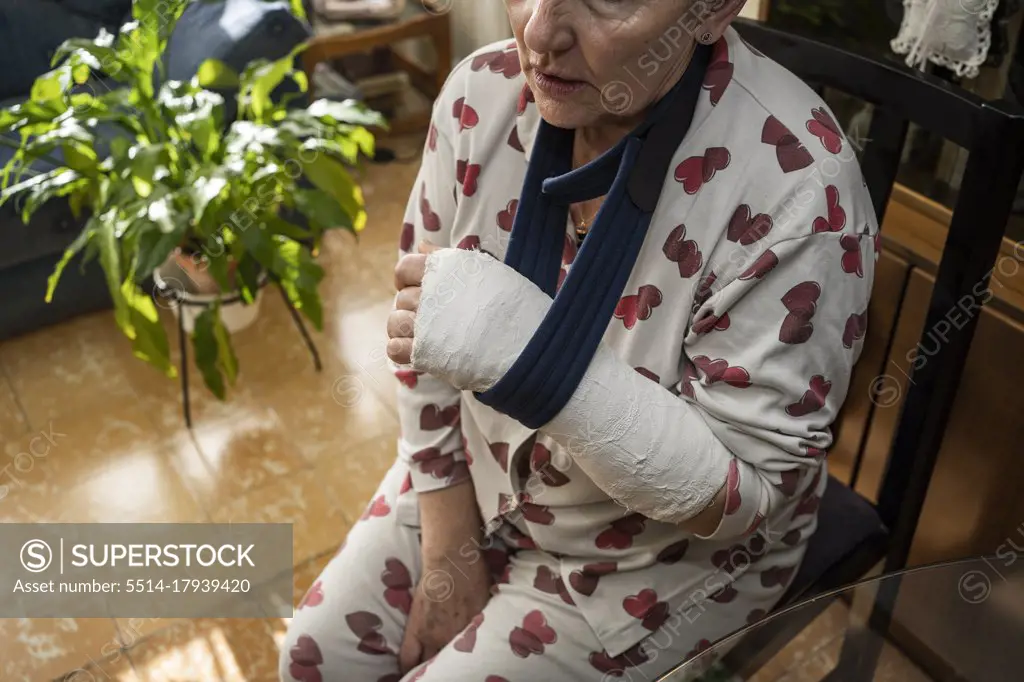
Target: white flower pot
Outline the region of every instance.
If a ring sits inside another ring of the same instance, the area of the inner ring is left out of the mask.
[[[152,274],[158,291],[165,292],[156,297],[160,306],[171,309],[175,317],[182,317],[184,330],[190,334],[194,331],[196,318],[211,306],[218,298],[213,294],[202,294],[190,292],[184,284],[175,277],[163,274],[158,269]],[[263,291],[261,287],[256,293],[253,303],[247,305],[238,293],[223,295],[219,317],[226,330],[230,333],[241,331],[252,325],[258,316]],[[261,286],[266,280],[265,276],[261,281]]]

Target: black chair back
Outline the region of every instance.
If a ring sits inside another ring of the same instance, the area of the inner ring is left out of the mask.
[[[941,79],[912,70],[897,62],[885,63],[746,20],[735,22],[740,35],[752,46],[811,84],[832,88],[870,103],[875,108],[861,162],[880,226],[893,189],[909,122],[950,140],[968,151],[969,155],[941,259],[919,349],[937,325],[949,326],[949,315],[968,320],[951,331],[946,342],[924,360],[915,362],[878,498],[877,511],[892,535],[885,570],[897,570],[905,565],[979,316],[978,311],[991,295],[987,290],[1024,167],[1024,110],[1007,101],[988,102]]]

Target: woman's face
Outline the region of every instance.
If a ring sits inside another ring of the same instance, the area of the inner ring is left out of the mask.
[[[695,42],[694,33],[705,30],[721,12],[710,9],[725,4],[744,4],[736,1],[664,0],[505,0],[524,72],[541,114],[546,121],[558,127],[571,128],[626,120],[635,117],[670,89],[685,68]]]

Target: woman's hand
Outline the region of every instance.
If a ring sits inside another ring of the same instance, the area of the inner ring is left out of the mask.
[[[447,557],[433,561],[424,556],[423,576],[416,588],[402,643],[399,652],[399,666],[402,676],[422,662],[428,661],[447,645],[483,610],[490,598],[491,580],[486,563],[478,553],[474,552],[474,556],[467,560],[456,553],[451,559]]]
[[[427,254],[441,248],[428,242],[421,242],[417,254],[407,254],[400,259],[395,270],[395,283],[398,294],[395,303],[395,308],[390,314],[387,321],[387,328],[389,339],[387,346],[387,356],[397,364],[410,364],[414,339],[414,330],[416,313],[421,299],[421,286],[424,273]]]

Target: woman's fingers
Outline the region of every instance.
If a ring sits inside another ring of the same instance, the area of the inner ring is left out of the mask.
[[[388,341],[387,348],[387,356],[394,362],[401,365],[406,365],[410,363],[413,346],[413,338],[393,338]]]
[[[398,262],[395,269],[395,283],[396,289],[400,291],[410,286],[418,286],[421,284],[425,268],[426,255],[422,254],[406,254]]]
[[[416,312],[419,306],[421,293],[422,289],[417,286],[403,288],[397,296],[395,300],[395,309]]]
[[[407,628],[401,644],[398,658],[400,672],[403,676],[421,662],[422,658],[423,648],[416,635]]]
[[[387,321],[387,331],[389,338],[412,338],[414,335],[414,330],[416,314],[408,310],[393,310],[389,315]]]

